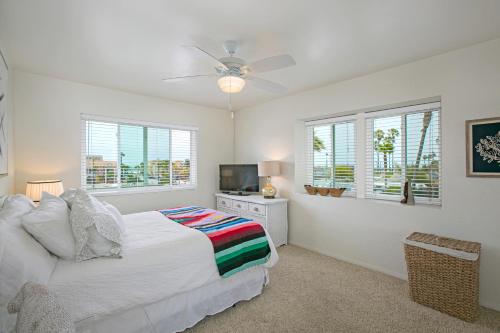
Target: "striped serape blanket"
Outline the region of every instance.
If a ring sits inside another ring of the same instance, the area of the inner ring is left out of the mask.
[[[204,233],[212,243],[214,250],[215,260],[220,276],[225,278],[248,268],[266,263],[271,255],[270,247],[266,236],[265,231],[261,225],[251,220],[211,209],[194,206],[188,206],[164,210],[159,211],[169,219],[188,227],[196,229]]]

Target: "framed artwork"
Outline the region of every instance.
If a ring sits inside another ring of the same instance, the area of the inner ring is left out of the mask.
[[[6,107],[7,90],[8,84],[8,70],[6,61],[0,49],[0,174],[8,174],[8,154],[7,150],[8,144],[6,116],[7,112]]]
[[[498,118],[491,118],[466,121],[466,138],[467,142],[466,146],[467,152],[467,177],[500,177],[500,117]]]

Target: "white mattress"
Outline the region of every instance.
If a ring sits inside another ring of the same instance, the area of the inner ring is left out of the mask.
[[[75,322],[92,317],[96,318],[157,302],[175,295],[193,290],[221,279],[215,263],[212,244],[204,234],[198,231],[181,225],[168,219],[160,213],[152,211],[124,216],[127,229],[122,252],[123,259],[107,258],[99,258],[77,263],[60,259],[49,282],[49,288],[56,293],[59,300],[70,313]],[[271,251],[271,257],[265,267],[271,267],[277,262],[278,256],[269,236]]]

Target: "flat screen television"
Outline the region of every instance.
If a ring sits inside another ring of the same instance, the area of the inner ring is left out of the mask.
[[[241,194],[259,192],[259,181],[257,164],[226,164],[224,165],[220,165],[220,180],[219,187],[222,192],[225,192],[237,194]]]

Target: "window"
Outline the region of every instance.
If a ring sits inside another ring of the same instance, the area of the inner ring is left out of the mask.
[[[399,108],[366,114],[366,160],[367,164],[366,173],[366,197],[376,199],[401,200],[405,182],[407,179],[411,185],[417,203],[441,204],[441,148],[440,125],[440,103],[431,103],[414,106]]]
[[[356,179],[355,124],[354,119],[342,120],[341,118],[310,122],[306,123],[306,129],[307,137],[306,141],[307,167],[307,183],[319,187],[343,187],[347,189],[345,194],[355,195],[356,187]]]
[[[82,115],[82,188],[89,190],[103,191],[110,190],[126,190],[159,188],[163,189],[192,187],[196,185],[196,129],[156,124],[152,124]]]

